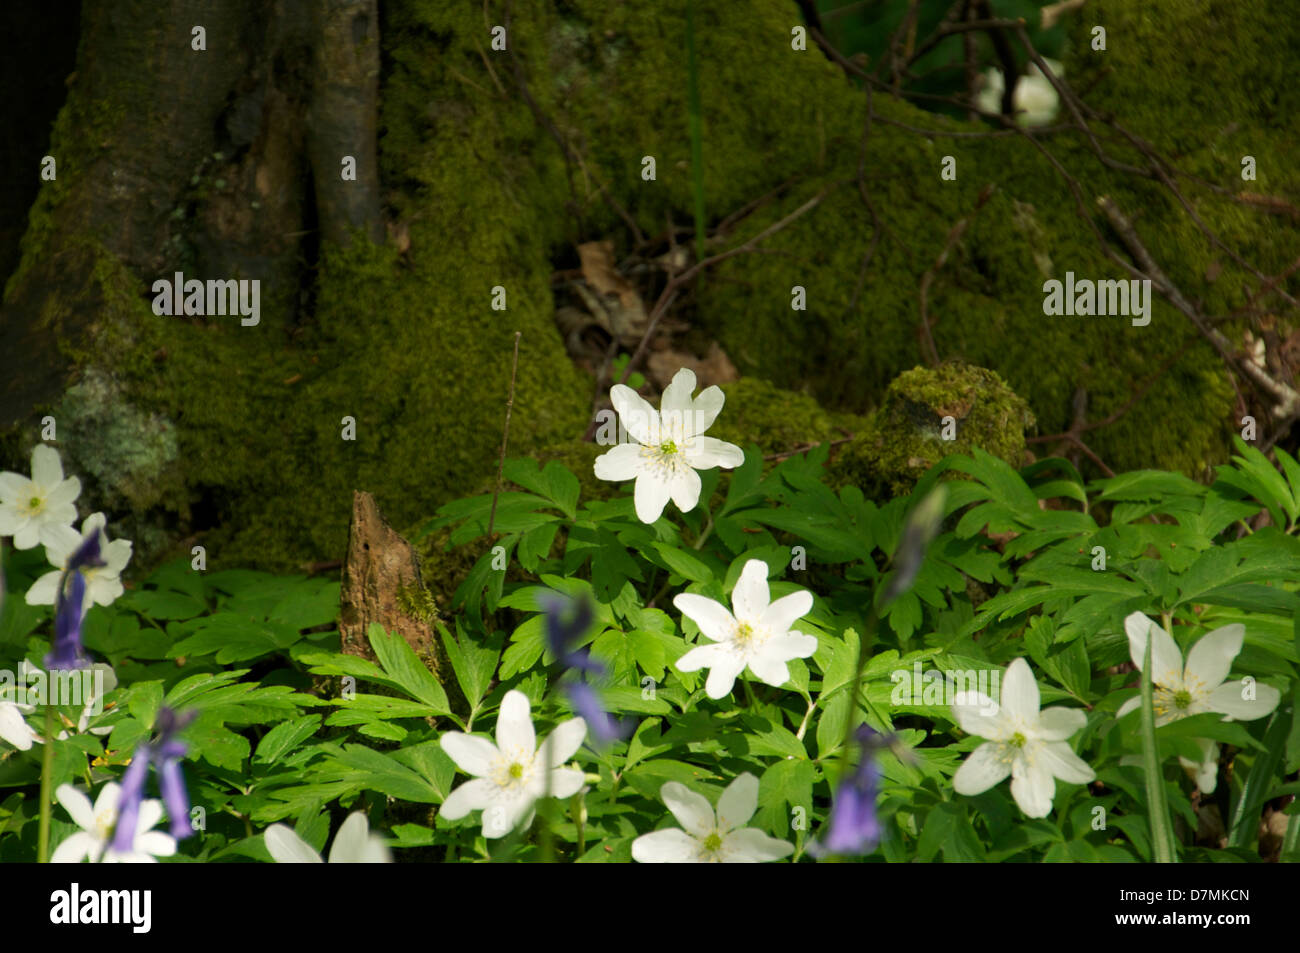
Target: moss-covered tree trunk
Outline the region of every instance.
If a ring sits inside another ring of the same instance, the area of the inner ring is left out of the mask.
[[[569,445],[588,428],[593,382],[572,367],[554,325],[553,277],[579,265],[575,244],[612,240],[617,260],[640,255],[644,295],[662,286],[668,224],[690,227],[700,181],[713,252],[758,236],[817,197],[816,206],[763,240],[764,253],[733,256],[680,298],[674,317],[721,344],[740,371],[813,396],[832,411],[867,413],[893,377],[923,361],[917,290],[927,272],[930,325],[939,355],[993,368],[1024,398],[1044,431],[1066,430],[1084,390],[1091,421],[1118,415],[1088,441],[1116,469],[1169,464],[1200,474],[1228,446],[1235,398],[1221,359],[1171,306],[1157,300],[1150,323],[1044,316],[1042,282],[1070,271],[1093,279],[1124,277],[1104,254],[1054,166],[1024,138],[970,136],[988,132],[877,93],[868,136],[863,92],[813,44],[791,44],[801,5],[791,0],[696,4],[703,164],[691,172],[683,0],[644,4],[581,0],[393,0],[126,0],[85,5],[75,72],[48,146],[59,168],[34,202],[0,321],[0,466],[19,468],[46,412],[57,418],[59,449],[88,487],[82,502],[107,511],[144,561],[198,538],[209,547],[209,564],[287,566],[343,556],[353,490],[369,490],[402,533],[450,497],[475,490],[494,472],[515,331],[523,331],[511,445],[518,453]],[[1182,165],[1196,214],[1269,275],[1295,260],[1295,223],[1266,209],[1295,207],[1298,175],[1286,156],[1297,94],[1284,69],[1296,47],[1297,23],[1280,0],[1244,7],[1192,0],[1151,19],[1124,0],[1093,0],[1072,22],[1066,76]],[[1078,181],[1093,223],[1101,194],[1126,209],[1167,273],[1210,314],[1230,314],[1261,284],[1213,243],[1160,183],[1101,163],[1081,134],[1044,139]],[[260,279],[261,322],[245,327],[236,316],[155,315],[151,283],[179,271],[198,279]],[[983,205],[938,271],[932,267],[953,227]],[[1088,43],[1094,22],[1111,31],[1110,52],[1095,56]],[[1260,182],[1234,180],[1245,154],[1259,157]],[[1145,161],[1108,134],[1106,144],[1125,163]],[[806,289],[807,311],[790,308],[793,287]],[[947,155],[956,158],[957,179],[939,176]],[[1118,414],[1153,374],[1140,403]]]

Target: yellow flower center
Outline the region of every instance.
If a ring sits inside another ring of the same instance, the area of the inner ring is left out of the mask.
[[[659,448],[661,453],[666,456],[672,455],[677,453],[678,449],[676,445],[673,441],[669,440],[662,443]]]
[[[1018,749],[1024,747],[1027,741],[1026,737],[1020,732],[1018,731],[1013,734],[1008,743],[1013,747]]]
[[[705,838],[702,845],[703,852],[710,855],[715,854],[722,847],[722,838],[715,830]]]
[[[43,499],[39,497],[32,497],[29,502],[29,509],[34,512],[41,510],[43,503]]]
[[[509,765],[508,772],[511,778],[518,779],[522,777],[524,772],[524,768],[522,764],[516,762]]]

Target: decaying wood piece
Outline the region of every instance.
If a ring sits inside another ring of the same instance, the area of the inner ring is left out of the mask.
[[[436,614],[434,600],[422,583],[417,555],[411,545],[388,525],[371,494],[354,490],[348,549],[342,572],[340,627],[343,653],[376,661],[366,633],[370,623],[380,623],[388,632],[398,632],[441,681],[441,652],[434,629]]]

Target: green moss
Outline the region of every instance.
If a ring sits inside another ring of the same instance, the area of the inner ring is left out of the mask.
[[[423,585],[414,584],[398,591],[397,596],[398,607],[408,616],[431,626],[441,621],[437,601],[433,594]]]
[[[84,502],[127,499],[154,540],[205,529],[211,564],[286,568],[343,552],[352,489],[371,489],[395,525],[417,525],[446,500],[470,493],[494,475],[515,330],[523,331],[510,453],[552,455],[572,466],[587,498],[619,490],[589,472],[599,448],[575,444],[587,421],[590,384],[571,368],[552,323],[551,271],[575,242],[612,235],[629,252],[623,218],[602,199],[602,187],[650,235],[691,216],[682,43],[672,37],[685,0],[649,5],[521,0],[513,6],[509,54],[491,52],[480,6],[415,0],[385,7],[381,151],[388,209],[410,230],[409,253],[357,242],[347,251],[326,247],[319,266],[314,320],[294,329],[281,301],[266,306],[259,328],[152,315],[146,286],[88,237],[58,263],[86,281],[48,298],[46,318],[55,329],[65,309],[95,313],[92,339],[66,343],[79,367],[59,411],[87,424],[71,453],[93,481]],[[998,187],[935,276],[928,302],[939,355],[990,369],[1028,402],[1044,433],[1068,429],[1080,387],[1094,421],[1118,410],[1193,333],[1182,315],[1157,299],[1149,327],[1133,328],[1126,319],[1044,317],[1042,281],[1049,276],[1118,277],[1049,162],[1022,139],[929,139],[887,124],[971,130],[878,95],[864,182],[884,228],[863,272],[875,225],[854,184],[862,140],[863,98],[817,50],[789,50],[796,13],[786,0],[697,5],[706,211],[713,223],[793,178],[790,190],[735,224],[724,244],[737,245],[820,194],[817,207],[764,242],[765,254],[739,255],[702,277],[689,316],[701,333],[716,337],[747,377],[727,387],[728,404],[711,435],[777,452],[863,429],[851,416],[877,405],[894,376],[921,361],[917,288],[955,221],[969,215],[986,183]],[[1189,171],[1217,182],[1238,182],[1241,154],[1259,158],[1260,180],[1241,188],[1286,196],[1300,188],[1288,138],[1298,92],[1285,75],[1298,26],[1279,0],[1251,6],[1192,0],[1173,13],[1115,0],[1096,0],[1076,19],[1067,72],[1100,108],[1111,109]],[[1089,435],[1089,443],[1114,470],[1167,465],[1198,475],[1226,454],[1232,396],[1219,356],[1196,342],[1119,421]],[[1106,169],[1078,137],[1052,136],[1048,145],[1092,195],[1109,194],[1132,216],[1156,260],[1210,314],[1230,313],[1257,282],[1227,261],[1159,184]],[[87,131],[114,128],[95,101],[78,94],[58,117],[54,137],[60,179],[42,187],[11,287],[50,265],[52,219],[101,143],[77,146]],[[1294,255],[1296,228],[1203,189],[1194,193],[1197,212],[1266,273],[1280,273]],[[853,458],[896,486],[907,474],[883,428]],[[537,103],[578,158],[570,163],[516,88],[517,62]],[[1109,26],[1110,50],[1092,54],[1086,30],[1094,21]],[[942,156],[957,157],[958,180],[939,180]],[[792,287],[807,289],[807,311],[790,309]],[[493,287],[506,288],[508,310],[490,309]],[[656,157],[657,179],[641,179],[641,157]],[[343,417],[355,418],[356,441],[341,439]]]
[[[900,375],[890,386],[881,407],[861,434],[846,447],[832,470],[833,483],[853,483],[872,495],[899,495],[908,493],[922,474],[941,459],[952,453],[968,453],[977,446],[1018,468],[1025,463],[1025,430],[1035,423],[1027,405],[997,374],[982,368],[948,362],[936,368],[917,367]]]
[[[810,395],[782,389],[758,378],[744,378],[720,385],[726,396],[724,408],[707,435],[746,448],[756,443],[765,454],[784,453],[843,438],[862,424],[862,419],[850,414],[834,414],[825,410]]]

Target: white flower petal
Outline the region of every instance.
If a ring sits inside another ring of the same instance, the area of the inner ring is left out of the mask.
[[[688,439],[703,434],[713,423],[725,404],[725,395],[719,386],[713,385],[703,390],[693,401],[693,416],[687,421],[688,425],[686,435]]]
[[[767,581],[768,567],[764,561],[757,559],[750,559],[746,563],[732,593],[732,604],[735,617],[739,623],[758,624],[770,603],[770,594]]]
[[[21,712],[15,704],[5,702],[0,704],[0,738],[19,750],[30,750],[36,737],[35,733],[27,724]]]
[[[112,814],[116,815],[120,799],[121,787],[115,782],[108,782],[101,790],[95,801],[94,810],[94,815]]]
[[[1254,699],[1245,698],[1247,688],[1244,680],[1226,682],[1213,690],[1205,701],[1209,709],[1242,721],[1253,720],[1269,715],[1277,706],[1281,698],[1279,690],[1266,684],[1256,682],[1253,687]]]
[[[544,757],[543,763],[544,767],[557,768],[571,759],[578,750],[586,736],[587,726],[584,718],[576,717],[559,724],[540,747]]]
[[[818,642],[815,636],[794,631],[790,631],[783,634],[773,636],[763,643],[759,650],[761,656],[787,661],[797,658],[807,658],[816,653]]]
[[[681,830],[674,828],[668,828],[640,836],[633,841],[631,853],[634,860],[640,863],[685,863],[698,862],[699,842]]]
[[[1031,818],[1044,818],[1050,813],[1055,792],[1055,782],[1049,771],[1042,767],[1028,768],[1020,759],[1013,764],[1011,791],[1014,799],[1024,814]]]
[[[504,697],[500,707],[495,734],[500,755],[509,760],[528,760],[536,753],[536,737],[530,714],[530,705],[527,696],[517,690],[510,690]]]
[[[752,774],[746,772],[737,776],[723,792],[719,799],[717,807],[717,826],[720,833],[725,833],[739,829],[747,823],[756,811],[759,786],[759,780]]]
[[[84,831],[78,831],[71,835],[57,846],[50,857],[50,863],[79,863],[88,856],[96,854],[101,845],[100,841],[93,835]]]
[[[644,450],[640,445],[628,443],[618,445],[596,458],[593,464],[595,477],[603,480],[619,482],[637,478],[644,468]]]
[[[741,466],[744,462],[744,451],[736,445],[714,438],[705,436],[697,436],[690,440],[684,451],[688,464],[697,469],[709,469],[715,467],[721,467],[731,469]]]
[[[719,852],[723,861],[729,863],[757,863],[778,860],[794,852],[794,844],[771,837],[758,829],[745,828],[726,835]]]
[[[54,605],[57,598],[58,586],[61,575],[61,570],[56,570],[46,573],[39,577],[29,588],[25,597],[28,605]]]
[[[1032,671],[1024,658],[1017,658],[1010,663],[1003,678],[1001,694],[1001,708],[1008,718],[1032,725],[1039,717],[1040,695]]]
[[[136,836],[154,827],[163,816],[164,812],[162,803],[159,799],[147,799],[141,801],[137,817]]]
[[[953,788],[956,793],[969,796],[982,793],[1004,780],[1011,772],[1011,763],[1001,757],[1002,746],[993,742],[987,742],[975,749],[960,767],[953,777]]]
[[[584,772],[575,768],[556,768],[551,771],[550,780],[550,796],[562,799],[567,799],[578,793],[582,788],[585,782]]]
[[[723,645],[703,645],[692,649],[686,653],[675,663],[675,667],[682,672],[691,672],[706,668],[711,668],[732,654],[730,649]]]
[[[764,611],[759,622],[775,634],[787,633],[796,621],[808,614],[813,606],[813,597],[811,592],[803,590],[780,598],[771,603]]]
[[[10,471],[0,472],[0,500],[6,504],[17,503],[25,498],[30,499],[32,492],[31,480],[17,473]],[[0,533],[0,535],[9,535],[6,533]]]
[[[1217,784],[1218,762],[1220,751],[1219,745],[1210,739],[1195,739],[1201,750],[1201,760],[1195,761],[1179,756],[1180,764],[1194,779],[1201,793],[1208,795],[1215,791]]]
[[[171,856],[175,854],[177,847],[175,839],[170,835],[161,831],[147,831],[136,836],[134,843],[135,852],[153,857]]]
[[[263,835],[265,847],[277,863],[324,863],[319,854],[288,826],[281,824],[274,824],[267,828]]]
[[[43,444],[37,444],[33,449],[31,457],[32,477],[33,482],[47,491],[55,486],[63,480],[63,470],[58,452],[53,448]]]
[[[675,607],[694,622],[704,636],[715,642],[722,642],[730,640],[736,627],[736,620],[726,608],[714,600],[695,594],[683,593],[674,597],[673,603]]]
[[[60,784],[55,793],[56,798],[65,809],[74,822],[85,831],[95,830],[95,812],[88,797],[82,792],[69,784]]]
[[[369,831],[368,822],[364,814],[360,812],[352,812],[337,833],[329,854],[329,864],[344,863],[359,864],[366,863],[392,863],[392,856],[382,837]]]
[[[720,658],[712,666],[706,682],[706,694],[709,698],[716,699],[722,698],[731,693],[735,680],[745,668],[745,660],[736,658],[732,653]]]
[[[678,470],[668,482],[668,491],[673,502],[683,513],[692,511],[699,502],[702,488],[701,479],[698,473],[693,469],[687,467]]]
[[[971,735],[992,740],[1001,740],[1009,734],[1010,730],[998,704],[988,696],[978,691],[967,691],[961,704],[954,703],[951,707],[954,719],[964,732]]]
[[[1231,669],[1233,661],[1240,652],[1244,643],[1245,626],[1239,623],[1233,623],[1216,629],[1206,634],[1194,644],[1188,652],[1184,674],[1184,683],[1191,690],[1212,691],[1225,681]]]
[[[684,443],[693,415],[693,407],[692,394],[696,385],[696,379],[693,371],[683,367],[677,371],[669,385],[663,391],[659,413],[663,429],[663,438]]]
[[[23,550],[31,549],[42,542],[41,532],[43,525],[39,523],[29,520],[12,533],[12,542],[14,549]]]
[[[496,745],[486,739],[457,732],[445,732],[440,738],[439,743],[444,751],[464,772],[473,776],[481,777],[490,774],[494,764],[501,756]]]
[[[1038,765],[1055,777],[1067,782],[1077,784],[1085,784],[1095,780],[1095,773],[1091,767],[1074,753],[1064,741],[1042,743],[1035,751],[1035,756],[1038,760]]]
[[[780,658],[761,651],[752,655],[748,661],[748,669],[763,683],[776,687],[780,687],[789,681],[790,675],[786,662]]]
[[[64,480],[51,487],[46,498],[46,510],[58,510],[66,512],[65,508],[70,506],[78,497],[81,489],[79,478]],[[72,520],[75,520],[75,506],[72,506]]]
[[[1142,670],[1148,634],[1152,637],[1152,682],[1174,691],[1183,690],[1183,662],[1182,655],[1172,637],[1145,615],[1137,611],[1125,619],[1125,626],[1129,641],[1131,658],[1138,669]]]
[[[704,796],[695,792],[678,782],[671,781],[665,783],[661,789],[661,798],[685,831],[698,839],[706,838],[715,828],[715,815],[712,807]]]
[[[1087,718],[1083,710],[1053,707],[1043,710],[1040,714],[1035,735],[1045,741],[1064,741],[1085,726]]]
[[[485,810],[496,803],[500,790],[496,784],[485,778],[474,778],[457,787],[450,793],[438,812],[440,816],[448,820],[457,820],[476,810]]]
[[[659,416],[653,407],[631,388],[621,384],[612,386],[610,394],[611,402],[618,415],[622,426],[637,443],[649,446],[659,444],[660,427]]]
[[[658,520],[671,496],[671,484],[656,472],[644,472],[636,478],[634,489],[635,514],[642,523],[650,524]]]

